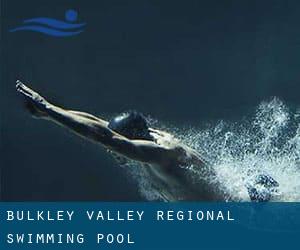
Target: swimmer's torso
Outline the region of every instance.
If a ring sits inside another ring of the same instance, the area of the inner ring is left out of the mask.
[[[160,193],[163,199],[170,201],[187,200],[185,201],[214,200],[224,200],[224,197],[221,197],[218,193],[211,191],[216,187],[211,187],[207,182],[207,180],[199,175],[189,167],[178,166],[174,165],[169,167],[154,165],[144,166],[147,171],[155,189]]]
[[[162,146],[175,149],[171,151],[175,155],[168,158],[173,159],[173,161],[164,162],[164,165],[151,165],[145,166],[150,176],[151,180],[165,199],[170,200],[224,200],[224,197],[217,192],[211,190],[216,190],[216,187],[212,187],[207,178],[207,176],[201,176],[201,172],[205,166],[191,166],[191,161],[193,150],[183,145],[181,145],[179,141],[171,135],[166,132],[156,131],[150,134],[153,136],[156,143]]]

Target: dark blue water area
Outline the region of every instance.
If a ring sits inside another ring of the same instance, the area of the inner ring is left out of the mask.
[[[106,119],[124,110],[138,110],[158,120],[167,127],[198,127],[205,123],[216,124],[220,121],[241,123],[243,119],[252,124],[257,108],[263,102],[277,96],[296,115],[300,104],[299,69],[300,60],[299,43],[299,1],[191,1],[184,3],[180,1],[165,2],[157,1],[75,1],[53,0],[46,3],[33,0],[24,1],[4,0],[2,6],[1,29],[1,110],[1,199],[9,201],[67,201],[79,200],[132,201],[145,200],[137,185],[103,148],[72,135],[67,131],[46,122],[33,119],[24,110],[22,101],[15,91],[15,80],[20,79],[54,103],[68,109],[86,111]],[[74,36],[64,38],[50,37],[41,33],[23,31],[10,33],[9,30],[20,25],[23,20],[46,17],[74,24],[85,23],[84,32]],[[260,160],[267,159],[266,163],[277,163],[282,159],[279,170],[269,173],[281,184],[296,183],[298,171],[291,171],[280,178],[281,169],[286,169],[284,164],[296,166],[298,155],[285,155],[283,159],[276,156],[270,160],[265,155],[275,147],[269,147],[255,159],[268,169],[272,167]],[[239,131],[252,130],[251,124],[243,130],[237,127],[225,151],[213,149],[206,153],[213,159],[220,157],[214,153],[234,151],[236,157],[263,148],[256,144],[249,149],[245,148],[239,152],[235,142],[242,143]],[[292,129],[280,130],[276,142],[281,145],[295,136],[299,122],[295,121]],[[239,158],[232,167],[250,165]],[[286,193],[294,195],[296,190],[291,185],[285,188]],[[66,15],[66,10],[75,9],[77,14]],[[220,136],[217,145],[224,140]],[[232,129],[229,125],[224,134]],[[298,200],[299,196],[288,200]]]

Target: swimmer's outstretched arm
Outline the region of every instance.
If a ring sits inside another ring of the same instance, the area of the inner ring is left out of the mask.
[[[50,103],[44,98],[19,81],[17,81],[16,90],[24,96],[27,101],[38,115],[37,117],[53,121],[68,128],[83,137],[91,140],[100,143],[111,150],[121,154],[131,159],[149,163],[155,163],[160,164],[169,159],[172,154],[172,149],[162,147],[151,141],[139,140],[130,140],[121,135],[118,134],[108,128],[108,122],[90,114],[82,112],[63,109]]]

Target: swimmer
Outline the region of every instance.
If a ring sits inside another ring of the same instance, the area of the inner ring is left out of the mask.
[[[142,167],[146,168],[148,172],[152,177],[153,185],[160,191],[162,199],[166,201],[187,200],[223,201],[231,199],[219,187],[214,169],[201,156],[198,152],[184,144],[167,132],[149,127],[147,119],[141,114],[137,112],[127,112],[123,113],[109,121],[104,120],[88,113],[65,109],[51,104],[47,100],[18,80],[16,86],[17,91],[25,98],[28,110],[37,118],[50,120],[67,128],[79,135],[87,139],[97,143],[102,144],[105,148],[123,158],[140,162]],[[195,181],[191,176],[189,169],[191,165],[208,178],[202,178]],[[254,199],[252,195],[251,200]]]

